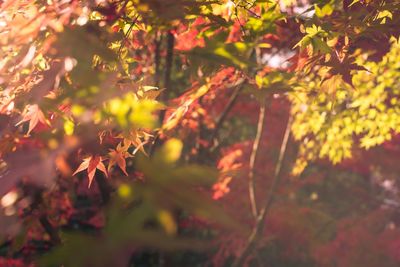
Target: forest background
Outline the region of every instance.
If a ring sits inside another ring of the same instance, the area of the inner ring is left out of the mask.
[[[0,266],[176,266],[393,267],[400,266],[400,185],[398,160],[400,153],[400,2],[396,0],[73,0],[0,0]]]

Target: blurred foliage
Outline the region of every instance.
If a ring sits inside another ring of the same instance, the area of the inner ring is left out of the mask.
[[[7,0],[0,3],[0,236],[0,266],[253,266],[390,267],[399,265],[400,235],[398,157],[400,152],[399,139],[400,4],[394,0],[365,1],[361,0],[161,0],[19,1]]]

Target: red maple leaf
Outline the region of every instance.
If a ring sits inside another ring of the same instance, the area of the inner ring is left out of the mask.
[[[117,149],[111,149],[109,153],[110,158],[108,166],[108,172],[114,165],[118,165],[120,169],[124,172],[124,174],[128,176],[128,174],[126,171],[126,158],[131,157],[133,156],[127,151],[129,147],[130,144],[123,146],[122,147],[121,143],[115,148]]]
[[[35,105],[30,105],[27,109],[21,121],[16,124],[16,126],[17,126],[25,122],[29,121],[29,128],[27,134],[29,135],[32,130],[36,127],[39,122],[43,123],[44,124],[48,124],[48,122],[45,117],[43,113],[40,109],[38,105],[34,104]]]
[[[73,174],[74,175],[82,171],[87,169],[88,177],[89,182],[88,187],[90,187],[95,175],[96,169],[98,169],[101,171],[108,177],[108,174],[106,169],[103,163],[102,162],[102,157],[98,156],[91,156],[86,158],[85,158],[78,168],[77,169]]]

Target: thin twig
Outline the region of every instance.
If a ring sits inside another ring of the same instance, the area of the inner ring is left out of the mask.
[[[264,204],[262,209],[261,209],[257,218],[256,224],[253,229],[243,250],[240,255],[236,259],[232,265],[234,267],[238,267],[243,265],[243,264],[256,246],[257,242],[261,235],[264,229],[267,216],[266,216],[272,204],[275,197],[275,193],[280,181],[282,173],[282,166],[283,162],[286,152],[287,145],[289,138],[290,134],[290,130],[292,122],[292,116],[289,115],[289,117],[281,146],[279,155],[277,163],[275,168],[274,177],[272,184],[269,191],[269,194]]]
[[[255,194],[255,183],[254,179],[255,173],[255,165],[257,157],[260,147],[260,141],[262,136],[264,125],[266,105],[266,101],[265,99],[260,103],[259,117],[258,119],[256,135],[254,140],[249,163],[248,186],[251,209],[253,216],[257,219],[258,212]]]
[[[211,134],[210,135],[210,141],[213,142],[229,113],[234,106],[236,102],[238,97],[244,86],[247,81],[246,79],[245,79],[240,82],[237,85],[228,102],[224,109],[216,121],[215,126]]]
[[[124,48],[126,40],[129,36],[131,32],[139,17],[139,15],[137,15],[133,20],[125,35],[123,40],[122,41],[117,53],[118,57],[122,56],[121,55],[122,49]]]
[[[246,4],[242,4],[240,1],[237,5],[239,7],[241,7],[251,14],[255,17],[257,18],[261,18],[261,16],[257,14],[253,11],[251,9],[254,5],[255,2],[251,3],[247,1],[243,1],[247,3]],[[251,6],[246,6],[249,5]]]
[[[238,8],[235,4],[235,13],[236,19],[238,22],[240,26],[240,28],[242,32],[242,36],[246,36],[246,32],[244,26],[242,24],[238,15]]]

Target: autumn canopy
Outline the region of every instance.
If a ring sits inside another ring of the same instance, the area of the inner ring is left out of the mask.
[[[314,267],[400,267],[400,40],[400,0],[28,0],[2,0],[0,7],[0,266],[197,266]]]

